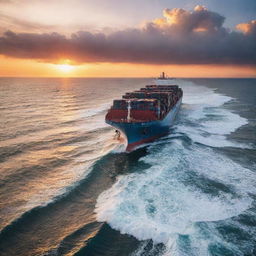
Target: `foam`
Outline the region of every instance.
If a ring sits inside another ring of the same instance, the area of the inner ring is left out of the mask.
[[[164,255],[208,255],[209,244],[218,243],[228,248],[237,255],[242,254],[237,245],[225,242],[217,231],[215,223],[239,215],[250,207],[252,202],[251,193],[256,193],[255,185],[256,179],[255,172],[245,168],[223,155],[206,146],[217,147],[249,147],[236,142],[228,140],[227,136],[243,125],[249,123],[246,119],[222,106],[233,99],[227,96],[216,93],[214,89],[205,88],[186,81],[179,81],[184,91],[184,99],[178,123],[170,137],[169,143],[166,145],[166,138],[150,145],[148,155],[140,160],[152,166],[142,173],[134,173],[129,175],[119,176],[115,184],[109,189],[105,191],[98,197],[95,210],[98,221],[106,221],[115,229],[145,241],[133,255],[145,255],[145,249],[149,239],[152,239],[154,244],[163,243],[166,247]],[[190,244],[187,250],[181,239],[182,235],[188,235]],[[181,139],[185,136],[189,137],[192,141],[189,146]],[[213,191],[206,192],[202,189],[207,189],[205,181],[213,185],[209,186]],[[205,223],[204,229],[197,223]]]
[[[148,241],[142,241],[138,247],[130,256],[134,256],[145,255],[145,253],[143,252],[147,251],[147,256],[158,256],[162,255],[164,251],[163,248],[151,243],[151,241],[146,240]]]
[[[183,103],[188,104],[199,105],[203,107],[208,106],[212,106],[216,107],[220,106],[234,98],[216,93],[216,89],[213,89],[202,86],[199,86],[190,81],[178,80],[178,82],[177,82],[182,88],[184,92],[183,97]]]
[[[154,152],[154,145],[151,149],[151,154],[143,158],[143,161],[153,166],[144,173],[140,174],[136,173],[126,176],[120,176],[115,184],[108,190],[102,193],[97,200],[96,211],[98,221],[107,221],[114,228],[118,230],[122,233],[130,234],[141,240],[151,239],[156,243],[164,243],[170,251],[176,250],[174,245],[177,241],[177,236],[183,234],[188,234],[193,237],[199,236],[194,224],[201,222],[209,222],[223,220],[239,214],[250,207],[252,200],[247,194],[255,192],[255,174],[249,170],[242,167],[226,157],[218,155],[210,149],[205,150],[195,145],[191,149],[186,148],[177,140],[172,146],[168,145],[160,152]],[[184,182],[184,178],[192,170],[196,175],[211,179],[232,187],[233,193],[219,191],[217,196],[204,193],[199,189],[194,186],[190,186]],[[198,240],[194,238],[196,243]]]
[[[181,111],[181,116],[179,124],[177,126],[177,132],[184,133],[194,141],[203,144],[214,147],[233,147],[250,148],[250,146],[228,140],[227,136],[242,126],[247,124],[248,120],[227,109],[223,108],[223,104],[224,104],[234,99],[227,96],[216,93],[214,89],[210,89],[202,86],[197,86],[191,82],[180,82],[184,91],[183,107]]]

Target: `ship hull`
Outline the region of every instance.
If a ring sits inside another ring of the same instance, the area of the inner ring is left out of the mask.
[[[106,120],[107,123],[119,130],[126,136],[127,142],[127,146],[126,150],[129,151],[133,150],[136,147],[142,144],[154,141],[158,138],[163,136],[169,133],[170,126],[172,126],[175,118],[181,106],[182,99],[181,97],[175,105],[169,112],[164,119],[155,121],[134,123],[132,122],[129,123],[125,122],[117,122]]]

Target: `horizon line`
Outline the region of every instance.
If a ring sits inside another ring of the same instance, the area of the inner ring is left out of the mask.
[[[139,76],[132,77],[128,76],[119,76],[121,77],[115,76],[105,76],[107,77],[102,76],[96,77],[98,76],[87,76],[83,77],[79,76],[69,76],[71,77],[65,76],[48,76],[50,77],[44,76],[0,76],[0,78],[43,78],[48,79],[48,78],[67,79],[77,79],[81,78],[83,79],[88,78],[101,79],[111,78],[109,79],[118,78],[125,78],[129,79],[133,78],[142,79],[157,79],[157,77],[147,76],[149,77]],[[255,77],[170,77],[170,79],[211,79],[256,79],[256,75]]]

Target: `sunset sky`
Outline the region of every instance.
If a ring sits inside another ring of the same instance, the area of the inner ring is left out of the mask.
[[[223,1],[209,0],[200,1],[176,0],[132,0],[128,1],[108,0],[22,0],[0,0],[0,76],[49,77],[139,77],[155,76],[162,71],[176,77],[256,77],[256,0],[227,0]]]

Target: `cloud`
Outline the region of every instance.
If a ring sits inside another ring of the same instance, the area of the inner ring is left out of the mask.
[[[224,22],[225,18],[217,13],[208,11],[204,6],[197,5],[194,9],[194,11],[190,12],[180,8],[168,9],[164,9],[163,14],[164,18],[158,19],[153,22],[162,28],[167,29],[180,33],[181,32],[189,33],[193,31],[212,31],[220,29]]]
[[[56,26],[51,25],[47,25],[39,23],[32,22],[20,19],[7,15],[3,14],[0,10],[1,21],[0,26],[0,32],[2,32],[6,31],[6,27],[13,30],[25,31],[30,30],[28,31],[38,32],[47,31],[51,30],[56,29]],[[1,0],[0,0],[0,4],[1,2]]]
[[[253,20],[248,23],[243,23],[239,24],[235,27],[237,27],[237,29],[241,30],[244,34],[249,35],[255,35],[256,33],[256,20]]]
[[[159,64],[221,64],[256,65],[256,46],[255,42],[256,36],[256,22],[252,21],[247,24],[240,24],[236,27],[243,32],[227,30],[223,25],[225,18],[217,13],[209,11],[203,6],[196,6],[192,12],[179,8],[169,9],[164,9],[162,18],[147,23],[141,28],[126,29],[113,32],[108,34],[102,33],[94,33],[82,31],[73,34],[69,37],[56,33],[47,34],[29,33],[16,33],[9,31],[5,32],[0,38],[0,54],[13,57],[37,59],[41,61],[55,62],[61,59],[70,59],[77,63],[94,62],[117,62]]]

